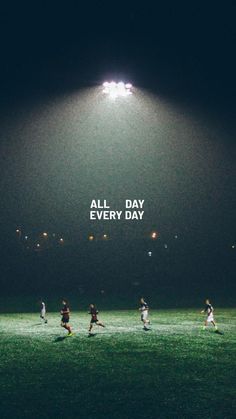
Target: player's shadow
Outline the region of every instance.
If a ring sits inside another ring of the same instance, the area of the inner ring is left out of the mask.
[[[33,325],[31,326],[39,326],[44,324],[42,323],[37,323]]]
[[[88,336],[88,338],[91,338],[96,336],[96,333],[90,333]]]
[[[60,342],[65,340],[67,337],[68,336],[61,336],[57,337],[54,341],[54,343]]]
[[[223,332],[222,332],[218,330],[216,330],[215,333],[219,335],[223,335]]]

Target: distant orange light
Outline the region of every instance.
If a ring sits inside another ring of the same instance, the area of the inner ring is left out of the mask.
[[[151,235],[152,240],[153,239],[157,239],[158,237],[158,232],[152,232]]]
[[[92,235],[89,236],[89,241],[93,241],[94,240],[94,236]]]
[[[60,238],[60,243],[63,243],[64,241],[64,239],[62,238]]]
[[[46,237],[48,236],[47,232],[43,232],[43,236]]]

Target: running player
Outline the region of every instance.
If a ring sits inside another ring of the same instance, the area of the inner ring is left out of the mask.
[[[211,304],[209,299],[206,299],[205,303],[205,307],[204,310],[201,311],[201,313],[206,313],[207,315],[207,317],[204,324],[203,329],[205,330],[208,324],[208,323],[212,323],[216,331],[218,329],[214,319],[213,312],[214,310],[212,305]]]
[[[89,334],[92,334],[91,331],[93,327],[94,323],[95,324],[104,328],[106,326],[101,322],[97,319],[98,311],[95,306],[94,304],[90,304],[89,309],[89,313],[91,316],[90,324],[89,329]]]
[[[142,321],[144,326],[143,329],[147,331],[147,330],[151,330],[146,326],[150,324],[150,322],[148,318],[149,310],[148,304],[145,301],[143,297],[140,300],[140,306],[139,311],[141,311],[141,321]]]
[[[43,300],[41,300],[40,303],[40,317],[44,323],[47,323],[48,322],[46,318],[46,306]]]
[[[62,300],[62,308],[60,312],[62,316],[61,321],[61,326],[67,330],[68,332],[68,336],[72,336],[72,332],[71,327],[69,323],[70,317],[70,310],[68,304],[66,300]]]

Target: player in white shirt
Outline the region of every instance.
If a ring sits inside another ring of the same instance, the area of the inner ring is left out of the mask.
[[[44,323],[47,323],[46,314],[46,306],[45,304],[41,299],[40,304],[40,317]]]
[[[145,301],[143,297],[140,300],[140,306],[139,311],[141,311],[141,321],[142,321],[144,325],[143,329],[147,331],[147,330],[151,330],[147,327],[150,323],[150,322],[148,318],[149,313],[149,309],[148,305]]]

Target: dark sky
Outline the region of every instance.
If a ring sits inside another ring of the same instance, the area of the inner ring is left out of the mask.
[[[146,221],[134,228],[147,230],[152,228],[217,232],[232,238],[235,233],[234,199],[235,195],[235,77],[236,71],[235,48],[235,2],[138,2],[128,3],[94,1],[84,2],[77,1],[46,5],[41,3],[26,5],[9,3],[2,7],[0,18],[1,65],[0,72],[1,100],[1,131],[0,140],[1,162],[1,222],[4,233],[21,225],[28,229],[57,228],[67,232],[75,229],[92,230],[87,218],[89,200],[95,198],[108,198],[118,207],[125,198],[146,198]],[[107,77],[131,81],[138,89],[130,103],[124,106],[117,104],[112,109],[94,92]]]
[[[195,2],[140,2],[126,3],[97,1],[89,2],[71,1],[68,6],[65,2],[53,3],[46,5],[39,3],[28,5],[11,3],[1,10],[1,84],[7,89],[14,89],[15,93],[19,91],[19,84],[24,89],[46,90],[56,88],[60,90],[69,86],[73,88],[77,85],[95,84],[111,72],[117,72],[133,78],[139,85],[155,87],[164,91],[192,90],[196,93],[199,89],[206,94],[209,89],[209,95],[222,94],[229,97],[234,94],[235,62],[235,7],[234,2]]]

